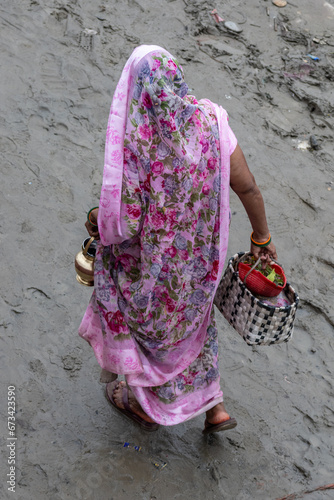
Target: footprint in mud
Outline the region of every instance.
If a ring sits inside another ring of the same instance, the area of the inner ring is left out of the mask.
[[[32,131],[32,135],[34,135],[36,130],[40,131],[41,130],[46,130],[49,128],[46,125],[42,116],[38,114],[32,114],[28,119],[28,126],[30,131]]]
[[[323,416],[324,422],[327,427],[334,428],[334,413],[333,409],[326,405],[325,404],[323,412]]]
[[[72,188],[65,182],[52,175],[48,175],[48,183],[45,185],[44,190],[45,194],[51,198],[49,199],[57,200],[65,206],[70,206],[73,202],[74,196]]]
[[[51,300],[51,297],[46,294],[43,290],[34,287],[31,287],[27,288],[24,294],[24,298],[30,300],[32,300],[41,305],[45,305],[46,298],[47,300]]]
[[[39,63],[41,71],[41,79],[45,86],[47,88],[52,90],[52,92],[62,91],[66,89],[67,82],[62,75],[62,61],[52,54],[44,54],[40,59]]]
[[[69,14],[66,8],[60,8],[58,9],[53,11],[51,14],[58,22],[63,22],[61,21],[67,20]]]
[[[39,105],[37,113],[31,115],[28,119],[28,126],[29,130],[44,130],[48,131],[50,126],[52,126],[54,119],[54,114],[47,106]],[[33,133],[30,135],[34,135]]]
[[[71,377],[75,375],[75,372],[80,370],[82,365],[82,361],[76,353],[72,353],[61,357],[61,358],[63,365],[64,370],[68,371]]]
[[[33,417],[45,408],[46,410],[46,398],[45,389],[40,381],[29,377],[27,372],[25,372],[26,377],[25,377],[27,381],[20,386],[20,393],[25,396],[22,400],[21,406],[19,410],[18,418],[20,418],[25,422],[32,422]],[[44,377],[43,382],[44,384],[45,379]]]
[[[41,498],[51,498],[50,493],[50,488],[49,483],[48,476],[46,472],[39,464],[31,463],[29,458],[21,467],[21,477],[18,484],[20,487],[24,486],[28,486],[28,484],[33,484],[38,485],[38,492],[41,496]],[[34,462],[37,457],[32,459]]]
[[[92,51],[94,47],[94,39],[96,34],[97,36],[97,31],[96,31],[92,29],[87,29],[87,28],[80,32],[78,39],[79,44],[83,49]]]
[[[47,373],[46,369],[44,365],[39,359],[35,359],[35,360],[29,362],[29,369],[34,373],[40,377],[38,378],[45,380]]]
[[[96,91],[91,85],[87,85],[89,86],[83,87],[78,89],[79,94],[82,99],[89,99],[96,95],[96,94],[100,94],[102,92]]]
[[[53,124],[52,129],[52,130],[55,135],[59,135],[64,134],[68,131],[68,128],[66,124],[62,123],[58,122],[60,123],[57,123]]]
[[[78,218],[77,214],[73,211],[69,210],[62,210],[57,213],[57,214],[59,221],[63,224],[67,224],[72,223],[78,220]]]
[[[0,136],[0,149],[2,152],[3,153],[13,153],[17,151],[17,146],[15,142],[15,141],[10,138],[4,136]]]

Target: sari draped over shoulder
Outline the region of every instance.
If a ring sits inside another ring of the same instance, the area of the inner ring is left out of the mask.
[[[229,126],[226,110],[206,100],[198,101],[188,93],[182,69],[176,59],[164,49],[156,46],[139,46],[133,53],[125,66],[113,97],[106,135],[105,162],[98,218],[100,241],[96,254],[93,294],[79,329],[79,334],[89,342],[102,369],[125,376],[128,384],[144,410],[155,421],[164,425],[175,425],[206,411],[223,400],[219,382],[217,330],[214,322],[213,300],[223,269],[228,244],[230,157],[236,145],[236,139]]]

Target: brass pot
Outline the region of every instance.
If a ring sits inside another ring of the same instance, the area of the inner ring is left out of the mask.
[[[75,258],[75,269],[77,274],[76,278],[79,283],[88,286],[94,286],[94,272],[95,252],[95,248],[90,247],[95,239],[92,237],[84,240],[81,250],[77,254]]]

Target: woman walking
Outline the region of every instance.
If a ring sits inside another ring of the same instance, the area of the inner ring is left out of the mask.
[[[90,343],[106,378],[111,373],[125,375],[126,383],[117,380],[106,384],[106,397],[120,411],[148,430],[155,430],[161,425],[174,425],[206,412],[204,432],[215,432],[236,427],[236,422],[226,411],[220,386],[217,331],[214,318],[213,299],[223,271],[227,248],[230,218],[229,201],[230,187],[238,194],[246,210],[253,229],[251,248],[253,254],[267,259],[278,258],[268,230],[262,197],[228,122],[226,111],[207,100],[198,101],[188,93],[182,70],[176,59],[163,48],[155,46],[139,46],[126,63],[114,95],[107,128],[103,182],[99,207],[91,210],[86,225],[89,234],[99,239],[95,262],[94,291],[78,333]]]

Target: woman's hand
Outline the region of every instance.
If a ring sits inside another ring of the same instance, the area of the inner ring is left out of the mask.
[[[90,221],[86,220],[85,226],[87,230],[89,235],[97,240],[101,239],[100,238],[98,229],[97,225],[98,209],[97,207],[96,209],[92,210],[89,216]]]
[[[275,246],[272,242],[267,246],[265,247],[261,247],[254,245],[251,241],[250,251],[254,256],[257,260],[260,256],[262,260],[262,264],[264,267],[268,264],[270,264],[271,260],[277,260],[277,254]]]

